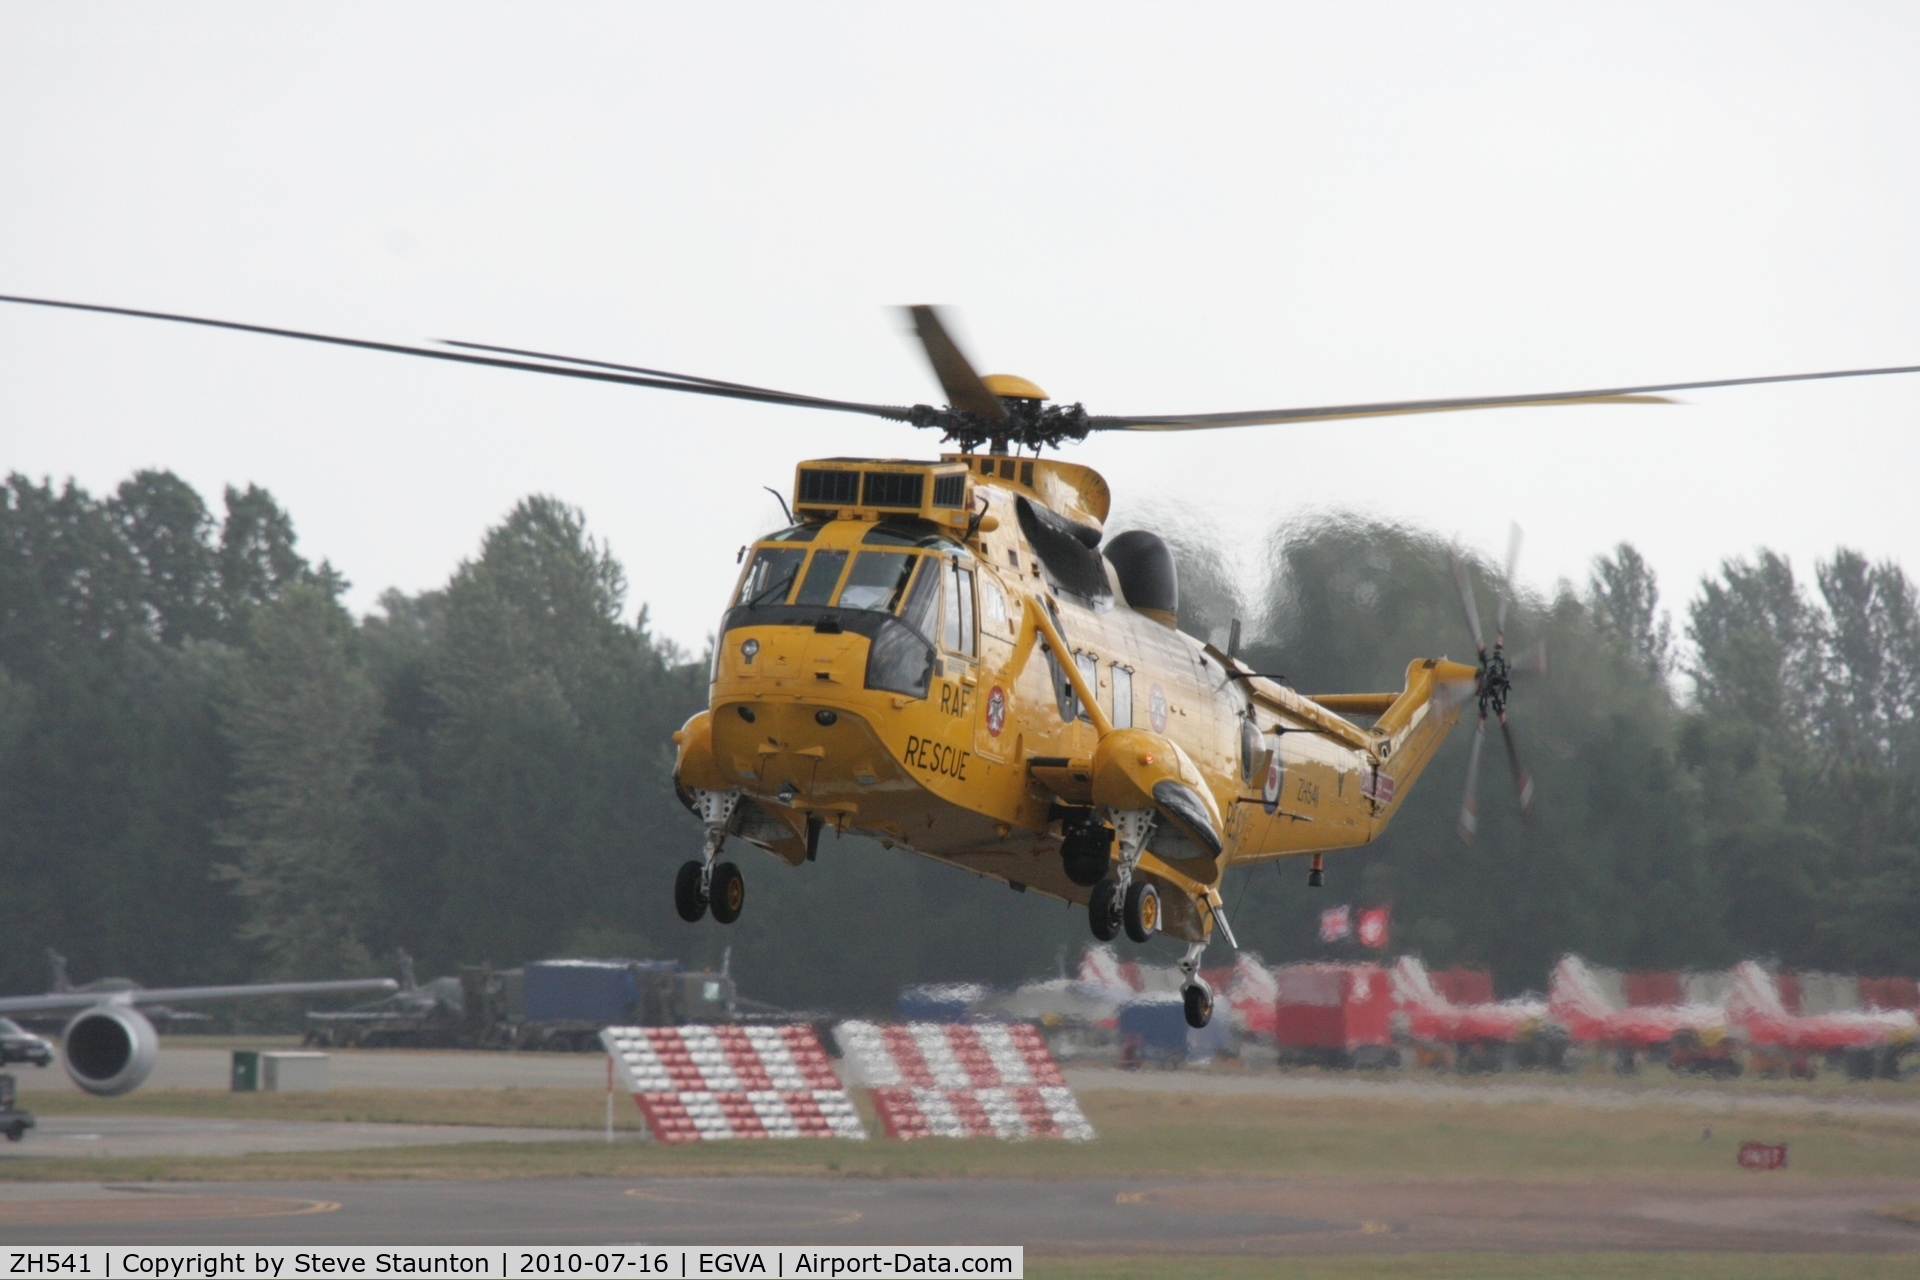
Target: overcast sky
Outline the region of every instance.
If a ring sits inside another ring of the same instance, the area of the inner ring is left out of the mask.
[[[0,289],[406,341],[457,338],[541,348],[869,401],[938,401],[937,389],[890,306],[945,302],[982,370],[1016,372],[1095,412],[1202,411],[1920,363],[1920,6],[1818,5],[487,5],[7,5],[0,9]],[[518,497],[545,491],[584,508],[663,634],[698,649],[717,618],[740,544],[778,517],[770,496],[809,455],[933,455],[931,435],[842,415],[717,402],[100,317],[0,308],[0,441],[6,468],[108,490],[137,467],[171,467],[215,500],[223,484],[262,483],[291,510],[308,554],[352,579],[351,604],[439,585]],[[1529,534],[1523,579],[1543,590],[1624,538],[1648,554],[1675,603],[1724,557],[1773,545],[1805,569],[1840,543],[1920,569],[1920,378],[1697,393],[1676,407],[1585,407],[1096,440],[1067,455],[1108,475],[1122,519],[1200,519],[1243,547],[1283,517],[1342,507],[1425,525],[1491,556],[1515,519]]]

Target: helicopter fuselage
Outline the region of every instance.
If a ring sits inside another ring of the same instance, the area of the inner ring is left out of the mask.
[[[1231,656],[1175,629],[1170,613],[1131,606],[1117,567],[1093,549],[1106,508],[1105,484],[1089,469],[1059,462],[954,455],[937,464],[839,459],[801,466],[796,524],[743,549],[745,566],[715,643],[709,705],[677,735],[680,792],[739,793],[727,832],[797,864],[813,856],[823,829],[863,834],[1035,892],[1085,904],[1091,894],[1063,865],[1062,838],[1076,826],[1097,826],[1135,794],[1163,813],[1133,872],[1159,887],[1165,932],[1197,942],[1211,933],[1229,865],[1361,845],[1379,835],[1458,714],[1458,704],[1434,695],[1443,683],[1473,679],[1474,668],[1433,659],[1413,662],[1404,692],[1311,698],[1251,672]],[[894,509],[857,500],[823,507],[825,501],[892,497]],[[932,491],[952,504],[905,503]],[[1339,711],[1376,717],[1365,728]]]

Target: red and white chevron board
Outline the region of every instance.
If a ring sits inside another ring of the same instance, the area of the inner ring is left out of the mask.
[[[895,1138],[991,1136],[1014,1140],[1047,1137],[1089,1141],[1095,1136],[1038,1030],[1027,1024],[970,1025],[923,1023],[883,1026],[861,1021],[839,1024],[834,1033],[857,1079],[866,1084],[887,1135]]]
[[[804,1023],[775,1026],[608,1027],[600,1034],[623,1088],[633,1096],[655,1138],[667,1144],[707,1140],[817,1137],[866,1139],[866,1130],[811,1027]]]

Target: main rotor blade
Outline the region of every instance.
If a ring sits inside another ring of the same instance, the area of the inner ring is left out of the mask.
[[[988,388],[946,330],[935,307],[917,304],[907,310],[925,352],[952,408],[996,422],[1007,420],[1006,406]]]
[[[1469,766],[1457,828],[1459,836],[1464,843],[1471,845],[1477,833],[1477,781],[1481,756],[1485,735],[1485,719],[1484,714],[1477,723],[1470,754]]]
[[[1496,632],[1496,648],[1504,647],[1504,633],[1509,601],[1516,590],[1517,563],[1521,546],[1522,532],[1516,521],[1510,525],[1509,547],[1504,580],[1499,598]]]
[[[443,361],[741,400],[856,413],[896,421],[912,421],[912,410],[908,407],[841,401],[750,387],[676,374],[619,372],[620,366],[589,366],[588,362],[572,361],[570,367],[360,339],[179,314],[0,294],[0,302],[165,321]]]
[[[1476,646],[1478,656],[1484,661],[1487,653],[1475,599],[1467,568],[1463,562],[1456,560],[1453,565],[1455,581],[1468,625]]]
[[[1094,415],[1088,419],[1090,430],[1170,431],[1279,424],[1497,408],[1614,403],[1673,403],[1662,393],[1753,385],[1920,373],[1919,365],[1735,378],[1578,391],[1368,403],[1301,408],[1218,413],[1126,416]]]
[[[669,379],[690,384],[777,395],[794,395],[752,385],[606,361],[568,356],[559,354],[441,338],[440,344],[448,347],[522,357],[592,368],[599,368]]]
[[[1499,722],[1517,798],[1523,815],[1531,812],[1534,795],[1534,788],[1530,773],[1521,762],[1515,740],[1509,724],[1503,715]]]

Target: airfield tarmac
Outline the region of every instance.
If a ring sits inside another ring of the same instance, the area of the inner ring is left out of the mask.
[[[140,1183],[0,1181],[0,1243],[310,1243],[749,1244],[1020,1243],[1038,1254],[1294,1255],[1633,1250],[1920,1254],[1920,1228],[1877,1215],[1888,1204],[1920,1202],[1920,1178],[1832,1179],[1790,1173],[1731,1178],[1646,1174],[1576,1178],[1294,1177],[1267,1179],[788,1176],[683,1176]],[[1559,1104],[1584,1110],[1682,1106],[1699,1112],[1834,1113],[1920,1120],[1920,1098],[1801,1094],[1634,1082],[1393,1076],[1381,1079],[1270,1071],[1142,1071],[1072,1068],[1068,1077],[1080,1089],[1194,1095]],[[42,1156],[179,1155],[327,1151],[483,1142],[601,1141],[595,1130],[86,1114],[44,1117],[25,1143],[0,1145],[0,1164]],[[335,1051],[332,1082],[341,1089],[602,1089],[606,1063],[597,1055]],[[230,1049],[167,1045],[149,1089],[224,1089]],[[19,1073],[51,1105],[50,1091],[72,1087],[58,1071]]]
[[[1624,1250],[1920,1253],[1920,1230],[1874,1215],[1888,1200],[1920,1196],[1920,1184],[1834,1182],[1740,1186],[1683,1180],[1579,1183],[1310,1180],[1262,1182],[1169,1180],[865,1179],[734,1177],[148,1185],[0,1184],[0,1240],[6,1243],[201,1244],[787,1244],[1018,1243],[1036,1254],[1290,1255],[1454,1251]]]

